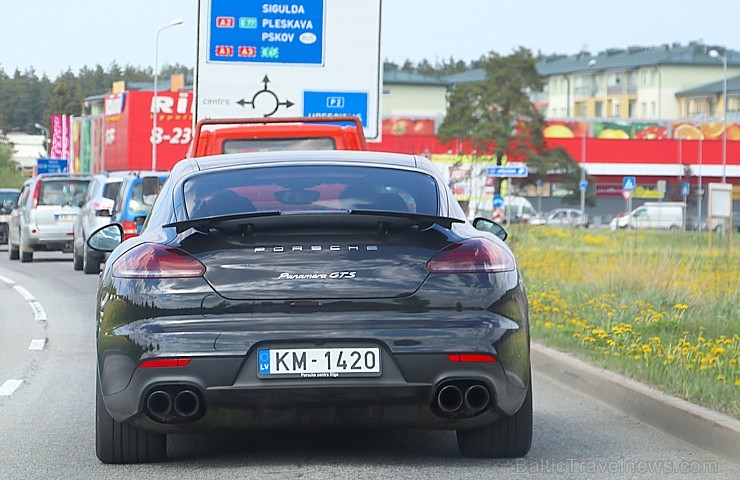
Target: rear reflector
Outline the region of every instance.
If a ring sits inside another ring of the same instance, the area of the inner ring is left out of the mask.
[[[114,262],[112,274],[115,278],[183,278],[200,277],[205,273],[206,267],[196,259],[184,251],[158,244],[145,243],[137,246],[126,252]]]
[[[428,262],[427,266],[430,273],[487,273],[511,271],[515,270],[515,262],[513,256],[503,247],[486,238],[472,238],[452,245],[444,249]]]
[[[180,359],[158,359],[148,360],[142,363],[138,368],[161,368],[184,367],[190,363],[191,359],[187,358]]]
[[[123,239],[124,241],[139,235],[138,225],[134,221],[126,220],[122,222],[123,231],[124,235]]]
[[[489,354],[448,354],[448,359],[453,362],[470,363],[488,363],[497,361],[495,357]]]

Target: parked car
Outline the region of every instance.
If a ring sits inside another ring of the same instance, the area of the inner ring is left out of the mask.
[[[86,243],[91,233],[101,227],[110,223],[114,201],[117,195],[126,172],[102,172],[93,176],[91,180],[83,201],[80,211],[75,220],[73,228],[73,270],[82,270],[86,273],[99,273],[99,263],[95,264],[90,259],[90,251]],[[97,256],[97,252],[91,253]]]
[[[590,220],[587,214],[583,216],[580,209],[560,208],[552,211],[547,214],[538,216],[529,220],[530,225],[543,225],[562,226],[582,228],[588,228],[590,225]]]
[[[20,190],[16,189],[1,188],[0,191],[0,243],[7,243],[8,237],[8,225],[10,214],[17,202]]]
[[[110,216],[107,223],[117,223],[122,225],[124,230],[124,240],[138,235],[155,199],[145,199],[142,180],[150,177],[157,178],[162,185],[168,176],[168,172],[132,171],[123,175],[115,198]],[[87,261],[84,268],[85,273],[92,274],[100,274],[100,265],[105,259],[105,255],[90,249],[86,244]]]
[[[686,204],[681,202],[647,202],[641,206],[636,208],[630,212],[623,213],[613,219],[610,224],[611,230],[615,230],[625,228],[649,229],[679,230],[684,228],[684,223]]]
[[[22,262],[32,262],[34,251],[52,251],[73,252],[73,223],[80,209],[79,205],[84,196],[91,177],[60,173],[58,174],[42,174],[26,181],[22,187],[17,206],[11,212],[9,225],[8,244],[9,259],[13,260],[18,259]]]
[[[105,463],[151,462],[165,459],[167,434],[214,429],[312,428],[318,426],[388,428],[405,427],[456,430],[461,454],[468,457],[518,457],[529,452],[532,432],[532,400],[530,374],[529,321],[526,293],[503,227],[482,217],[469,222],[437,168],[425,158],[390,153],[333,151],[283,151],[193,158],[178,162],[159,194],[141,234],[124,241],[125,229],[118,223],[103,227],[87,241],[92,248],[111,253],[102,273],[95,304],[97,321],[96,454]]]

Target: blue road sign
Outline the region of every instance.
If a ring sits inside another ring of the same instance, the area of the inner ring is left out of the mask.
[[[630,192],[635,190],[636,186],[636,181],[635,177],[624,177],[623,180],[623,191]]]
[[[248,2],[241,0],[211,0],[208,38],[209,42],[207,62],[254,63],[296,64],[322,65],[324,61],[324,34],[325,0],[295,0],[291,2]]]
[[[579,183],[579,190],[582,191],[586,191],[588,186],[588,182],[585,180],[581,180]]]
[[[528,166],[521,164],[523,165],[511,166],[503,166],[487,167],[487,175],[496,177],[517,178],[526,178],[528,175]]]
[[[304,91],[303,100],[303,115],[307,117],[320,116],[344,116],[348,115],[360,118],[363,127],[367,127],[368,111],[368,92],[334,92]]]
[[[681,195],[685,197],[689,196],[690,192],[690,187],[689,183],[682,183],[681,190]]]
[[[42,158],[38,158],[37,163],[36,174],[49,173],[63,173],[68,172],[68,160],[62,159]]]
[[[497,208],[502,208],[505,204],[505,200],[503,196],[499,194],[495,194],[493,198],[493,206]]]

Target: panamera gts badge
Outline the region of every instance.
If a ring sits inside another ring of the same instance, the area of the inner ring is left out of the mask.
[[[320,251],[329,251],[333,252],[344,251],[359,251],[363,249],[367,251],[377,251],[379,247],[372,245],[362,247],[354,245],[343,246],[337,245],[326,246],[316,245],[308,246],[295,245],[291,246],[281,246],[267,247],[261,246],[253,248],[254,253],[259,253],[272,252],[276,253],[287,252],[304,252],[309,251],[313,252]]]
[[[352,271],[350,272],[332,272],[328,274],[322,273],[308,273],[294,274],[286,272],[281,273],[277,278],[281,280],[300,280],[323,279],[348,279],[356,277],[356,272]]]

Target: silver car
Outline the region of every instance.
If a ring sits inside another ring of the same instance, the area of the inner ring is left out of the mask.
[[[20,194],[18,204],[11,212],[9,224],[8,245],[9,259],[14,260],[20,258],[21,262],[32,262],[34,251],[55,251],[72,252],[73,240],[73,225],[90,180],[90,178],[71,174],[42,174],[25,182]]]
[[[123,178],[129,172],[104,172],[92,176],[79,213],[75,220],[73,230],[73,268],[78,271],[83,269],[85,273],[99,273],[101,260],[96,251],[91,254],[86,242],[91,233],[110,222],[115,199],[119,191]]]

